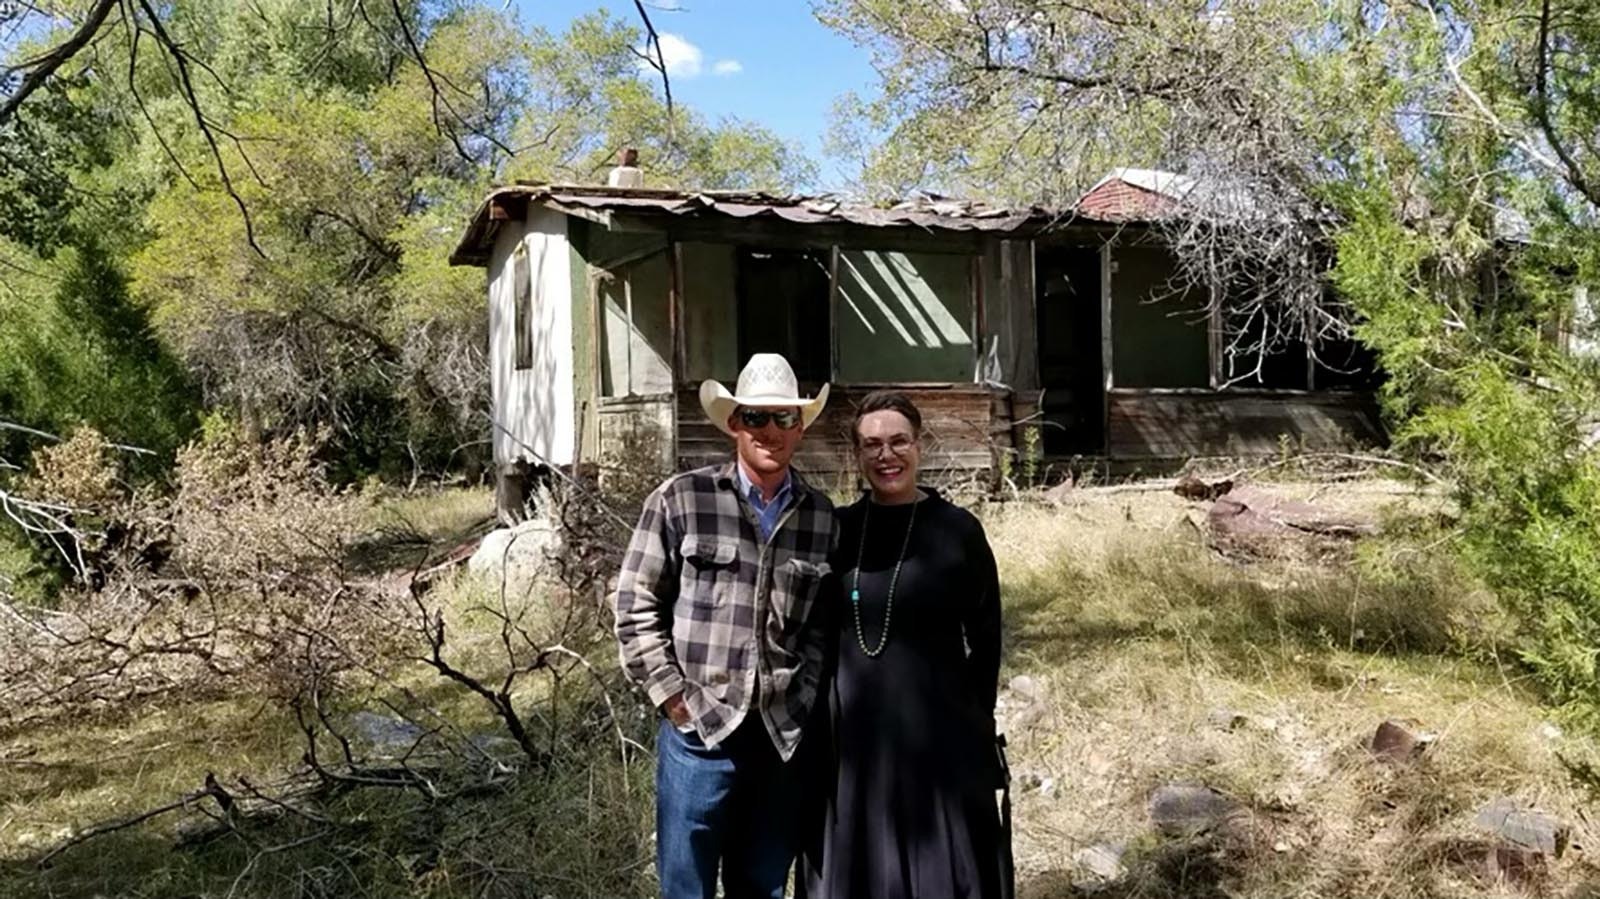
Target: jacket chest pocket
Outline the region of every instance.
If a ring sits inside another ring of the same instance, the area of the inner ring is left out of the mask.
[[[827,563],[818,563],[797,559],[790,559],[775,570],[774,596],[777,606],[782,612],[786,632],[793,633],[801,629],[810,617],[830,568]]]
[[[684,560],[680,581],[680,597],[697,606],[710,607],[725,604],[738,579],[740,564],[737,541],[692,536],[684,539],[680,550]]]

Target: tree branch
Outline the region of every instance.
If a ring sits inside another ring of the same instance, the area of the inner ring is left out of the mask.
[[[225,189],[241,213],[245,227],[247,243],[262,259],[268,258],[256,240],[253,219],[245,202],[234,186],[219,145],[202,109],[189,72],[187,55],[166,30],[157,13],[151,6],[148,0],[138,0],[139,6],[149,18],[156,37],[169,52],[177,66],[179,88],[207,143]]]
[[[1600,208],[1600,194],[1590,182],[1559,134],[1552,116],[1548,82],[1551,65],[1550,34],[1551,8],[1550,0],[1543,0],[1540,10],[1537,49],[1538,58],[1535,65],[1535,95],[1534,110],[1543,136],[1565,168],[1564,178],[1593,205]]]
[[[675,143],[675,110],[670,79],[661,46],[659,34],[655,28],[642,0],[634,0],[636,9],[646,30],[646,46],[653,50],[654,58],[646,54],[638,54],[659,73],[664,88],[667,122],[667,136],[669,145]]]
[[[112,8],[118,5],[119,0],[96,0],[83,22],[68,39],[37,59],[29,63],[31,70],[21,83],[16,92],[0,104],[0,126],[9,120],[26,100],[50,78],[58,68],[74,57],[80,50],[90,42],[103,25]]]

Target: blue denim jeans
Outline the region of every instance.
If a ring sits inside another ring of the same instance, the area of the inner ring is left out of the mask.
[[[696,734],[684,734],[663,719],[657,737],[657,865],[663,899],[715,899],[719,865],[725,899],[782,899],[795,852],[801,798],[797,764],[782,762],[758,715],[752,712],[731,737],[716,747],[707,747]]]

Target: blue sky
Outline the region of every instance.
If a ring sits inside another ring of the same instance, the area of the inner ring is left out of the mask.
[[[667,52],[675,100],[691,105],[711,119],[732,116],[762,124],[787,139],[797,142],[821,165],[821,188],[839,188],[843,173],[836,161],[823,158],[822,147],[835,97],[850,90],[870,92],[876,80],[867,52],[817,22],[805,0],[646,0],[652,21],[663,36],[663,50]],[[637,21],[637,14],[630,0],[603,2],[572,0],[515,0],[524,22],[559,32],[575,17],[602,7],[627,21]]]

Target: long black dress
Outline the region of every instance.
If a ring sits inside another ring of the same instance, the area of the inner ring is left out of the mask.
[[[987,899],[998,896],[999,818],[994,797],[999,778],[993,716],[1000,655],[1000,606],[995,562],[978,519],[930,490],[915,505],[871,506],[869,497],[839,511],[840,543],[833,570],[839,574],[836,669],[827,704],[833,756],[817,766],[826,807],[798,866],[800,896],[812,899]],[[883,632],[890,585],[910,523],[913,529],[894,593],[887,640],[880,655],[871,658],[861,645],[875,650]],[[850,593],[856,586],[859,553],[860,635]]]

